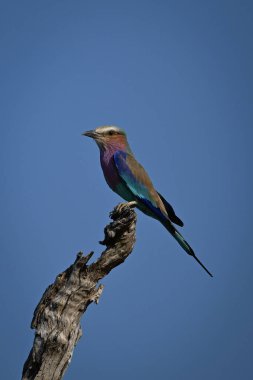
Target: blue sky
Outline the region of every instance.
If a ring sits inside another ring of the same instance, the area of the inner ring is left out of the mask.
[[[121,199],[107,187],[100,168],[98,150],[93,142],[81,136],[83,131],[105,124],[115,124],[125,129],[135,155],[149,173],[156,187],[168,200],[185,223],[183,233],[198,255],[215,277],[211,279],[191,258],[187,256],[161,225],[138,212],[137,242],[132,256],[104,280],[105,288],[99,306],[91,305],[82,322],[84,335],[77,347],[65,379],[147,379],[250,379],[252,372],[253,311],[252,298],[252,196],[253,86],[252,69],[253,65],[252,26],[253,6],[251,1],[45,1],[2,1],[0,5],[0,61],[1,179],[1,212],[0,225],[2,262],[1,285],[1,374],[3,378],[18,379],[32,344],[33,333],[29,326],[34,309],[46,287],[53,282],[56,275],[72,263],[77,252],[95,250],[97,257],[103,248],[97,242],[103,238],[103,227],[108,221],[108,213]]]

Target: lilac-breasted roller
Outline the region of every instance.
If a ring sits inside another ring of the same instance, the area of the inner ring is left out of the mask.
[[[173,236],[184,250],[198,262],[211,277],[212,275],[197,257],[193,250],[176,228],[173,223],[182,227],[183,223],[176,215],[172,207],[158,191],[156,191],[148,175],[142,166],[135,159],[127,140],[126,133],[120,128],[113,126],[102,126],[90,131],[83,133],[83,135],[93,138],[97,144],[100,150],[100,160],[105,179],[110,188],[128,202],[132,201],[136,201],[136,207],[146,214],[160,221],[163,225]]]

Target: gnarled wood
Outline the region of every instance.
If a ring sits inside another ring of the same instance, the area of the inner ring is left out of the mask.
[[[34,315],[31,326],[35,331],[35,336],[33,346],[23,368],[22,380],[61,380],[71,360],[74,348],[82,334],[80,320],[89,305],[93,302],[98,303],[101,294],[103,290],[103,285],[97,283],[114,268],[124,262],[132,251],[135,241],[135,236],[136,214],[132,208],[134,202],[117,205],[110,215],[113,221],[105,227],[105,240],[100,243],[106,245],[106,249],[102,253],[98,260],[88,266],[87,264],[93,253],[83,256],[82,252],[78,253],[75,262],[63,272],[58,275],[54,283],[47,288],[34,312]]]

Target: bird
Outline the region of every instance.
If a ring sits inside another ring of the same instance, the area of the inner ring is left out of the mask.
[[[213,278],[212,274],[199,259],[191,247],[174,225],[175,224],[183,228],[184,223],[176,214],[172,206],[167,201],[155,188],[149,176],[141,164],[136,160],[128,142],[126,133],[123,129],[112,125],[105,125],[83,133],[84,136],[92,138],[98,146],[100,151],[100,161],[105,179],[109,187],[116,193],[128,202],[135,202],[136,207],[145,214],[159,221],[176,240],[186,253],[194,258],[209,275]]]

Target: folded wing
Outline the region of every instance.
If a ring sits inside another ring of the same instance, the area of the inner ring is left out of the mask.
[[[114,161],[119,175],[133,195],[154,214],[154,216],[162,221],[169,220],[182,226],[183,224],[181,220],[177,217],[172,207],[155,189],[148,175],[145,170],[136,160],[132,155],[126,152],[122,151],[117,151],[114,155]]]

